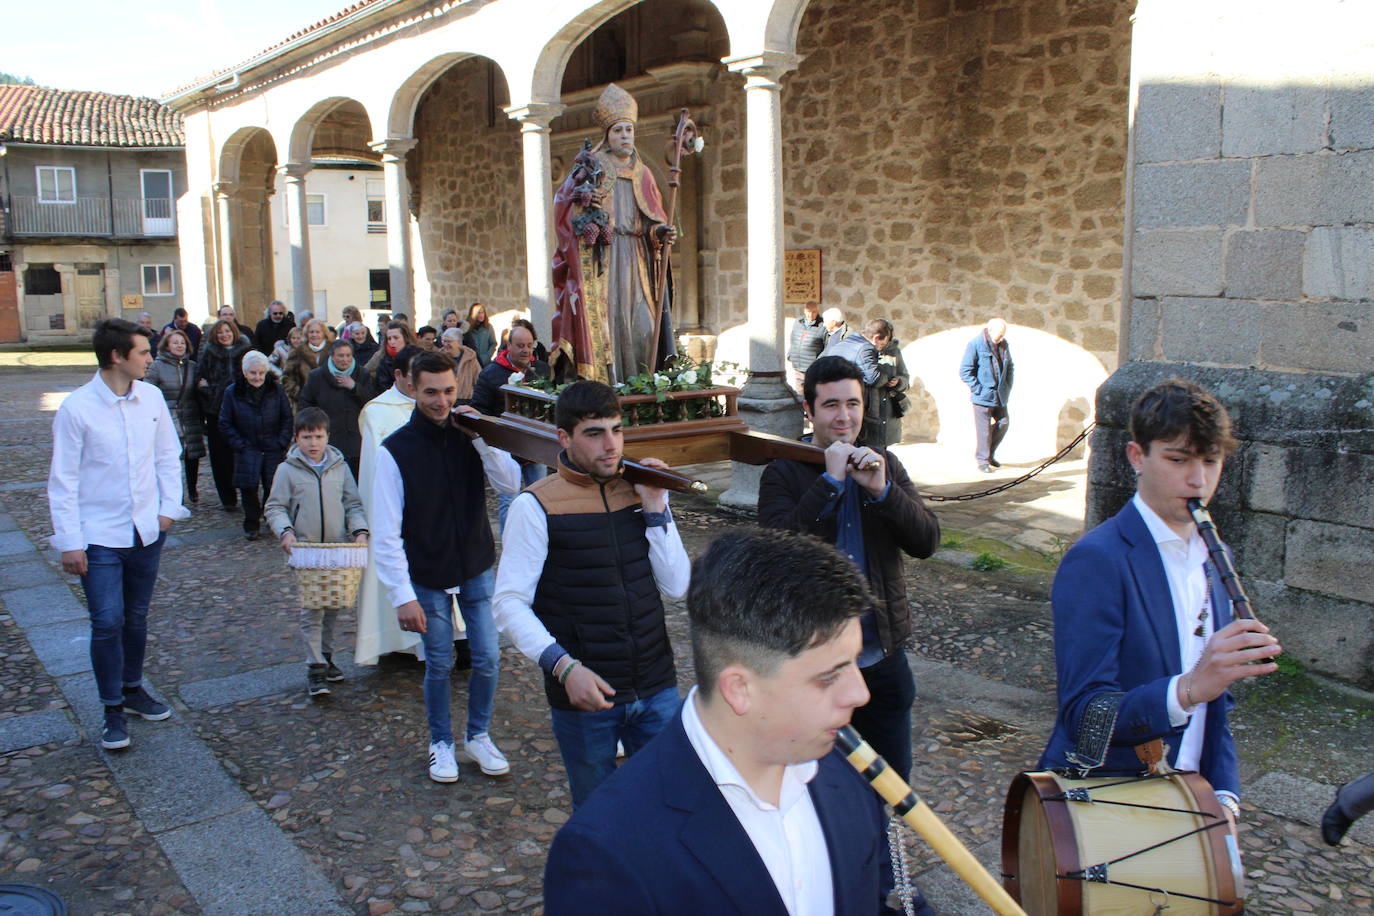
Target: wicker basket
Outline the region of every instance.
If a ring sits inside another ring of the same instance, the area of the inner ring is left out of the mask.
[[[326,609],[350,607],[354,603],[363,572],[367,562],[368,546],[354,543],[323,543],[297,542],[293,547],[288,563],[295,571],[299,589],[301,606],[306,609]]]

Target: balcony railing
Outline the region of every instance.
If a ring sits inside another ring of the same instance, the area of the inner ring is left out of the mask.
[[[164,198],[126,198],[82,197],[70,202],[47,202],[34,197],[14,197],[6,220],[10,236],[64,236],[130,238],[145,238],[174,237],[176,233],[174,201]]]

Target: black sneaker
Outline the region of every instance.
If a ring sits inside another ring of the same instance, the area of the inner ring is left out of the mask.
[[[308,669],[308,695],[312,696],[330,695],[330,690],[326,682],[327,678],[327,664],[309,664]]]
[[[171,717],[171,708],[153,698],[143,687],[139,687],[131,689],[125,688],[123,709],[129,714],[137,716],[150,721],[160,721]]]
[[[994,468],[1001,468],[1001,463],[993,458],[989,458],[987,463]]]
[[[128,748],[131,743],[127,729],[123,706],[105,706],[104,723],[101,738],[101,747],[107,750],[118,750]]]
[[[329,682],[339,682],[345,680],[345,674],[332,662],[332,653],[325,653],[326,666],[325,679]]]

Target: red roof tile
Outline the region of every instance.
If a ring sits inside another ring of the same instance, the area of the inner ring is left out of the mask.
[[[184,133],[180,114],[152,99],[95,92],[61,90],[21,85],[0,85],[0,141],[73,146],[136,147],[184,147]]]

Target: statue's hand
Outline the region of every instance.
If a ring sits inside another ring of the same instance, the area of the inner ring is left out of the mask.
[[[675,227],[661,224],[656,227],[655,231],[661,244],[674,245],[678,238],[678,233]]]

